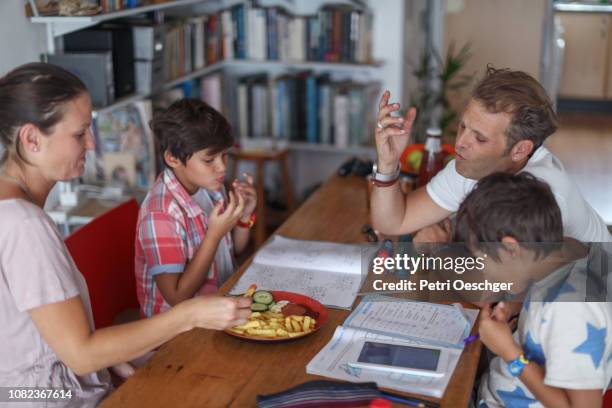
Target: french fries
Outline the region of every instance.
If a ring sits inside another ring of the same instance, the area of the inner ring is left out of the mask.
[[[245,297],[252,297],[257,288],[257,285],[253,284],[249,286],[247,290],[243,295]]]
[[[267,311],[265,312],[252,312],[247,321],[244,325],[232,327],[228,330],[241,335],[246,335],[267,338],[289,338],[302,336],[314,330],[316,324],[316,320],[308,316],[303,316],[293,315],[285,317],[282,313],[275,313]]]

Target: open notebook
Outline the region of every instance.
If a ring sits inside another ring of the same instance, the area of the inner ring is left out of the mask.
[[[478,314],[478,310],[464,309],[458,305],[444,305],[424,302],[400,301],[381,296],[367,296],[346,320],[343,326],[338,326],[332,339],[309,363],[306,368],[307,373],[355,382],[374,381],[380,386],[393,389],[436,397],[442,397],[463,350],[463,339],[468,336]],[[433,345],[447,349],[449,353],[448,365],[445,370],[445,375],[441,377],[431,377],[408,374],[402,374],[351,367],[349,363],[356,362],[360,352],[360,340],[365,339],[372,341],[385,341],[402,344]]]
[[[258,251],[252,263],[229,293],[236,294],[245,292],[249,285],[256,284],[259,288],[269,290],[281,290],[299,293],[314,298],[326,306],[330,307],[350,309],[362,284],[361,263],[361,246],[315,241],[308,241],[289,239],[277,235],[272,238],[271,242]]]

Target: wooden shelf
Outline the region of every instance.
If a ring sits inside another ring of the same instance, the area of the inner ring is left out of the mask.
[[[161,87],[161,91],[170,89],[184,82],[204,76],[213,72],[224,68],[239,67],[251,67],[265,69],[275,67],[287,69],[307,69],[320,70],[351,71],[355,72],[362,71],[367,71],[378,68],[382,65],[382,62],[371,64],[329,63],[325,62],[311,61],[297,62],[249,60],[226,60],[205,67],[201,69],[167,82]],[[154,95],[159,92],[130,95],[122,98],[107,106],[94,109],[94,115],[106,112],[124,106],[128,104]]]

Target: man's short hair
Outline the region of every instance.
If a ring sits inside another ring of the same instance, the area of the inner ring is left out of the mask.
[[[175,102],[165,110],[156,114],[150,124],[152,130],[154,134],[158,150],[163,162],[163,155],[166,150],[173,156],[185,163],[195,152],[206,149],[212,154],[218,153],[232,146],[234,141],[228,121],[217,111],[205,102],[197,99],[187,98]]]
[[[544,255],[559,247],[563,239],[563,228],[561,212],[554,196],[548,184],[537,179],[527,171],[516,174],[497,172],[482,178],[461,204],[457,212],[454,238],[455,242],[465,242],[469,248],[497,248],[497,245],[486,245],[501,242],[503,237],[510,236],[517,240],[521,246],[532,249],[537,257]],[[496,260],[496,250],[491,254]]]
[[[525,72],[506,69],[497,69],[487,64],[487,71],[484,78],[477,84],[472,93],[472,98],[482,104],[489,113],[505,113],[511,116],[510,124],[506,130],[507,144],[507,153],[518,142],[522,140],[531,140],[534,145],[534,150],[541,146],[546,138],[555,132],[558,126],[558,121],[551,101],[545,90],[538,81]]]

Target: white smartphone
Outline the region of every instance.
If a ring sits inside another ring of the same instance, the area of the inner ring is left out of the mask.
[[[402,345],[390,343],[368,341],[364,341],[358,358],[356,362],[347,365],[358,368],[371,369],[426,376],[439,377],[443,376],[448,365],[448,361],[449,357],[448,350],[437,348],[424,346]]]

